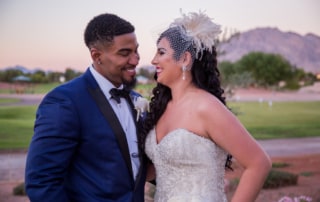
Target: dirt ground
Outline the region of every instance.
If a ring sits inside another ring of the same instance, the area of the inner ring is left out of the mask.
[[[313,155],[304,156],[273,158],[272,161],[275,162],[285,163],[289,164],[289,166],[282,168],[277,169],[282,170],[297,174],[299,175],[298,179],[298,183],[296,186],[292,186],[284,187],[276,189],[262,189],[260,193],[256,202],[277,202],[281,197],[286,196],[295,197],[303,195],[311,197],[313,202],[320,202],[320,154]],[[19,184],[19,182],[0,182],[0,202],[30,202],[26,196],[13,196],[12,191],[15,186]],[[235,171],[226,173],[226,178],[230,181],[241,176],[242,169],[235,161],[233,165]],[[231,186],[228,192],[228,198],[230,199],[235,189]]]

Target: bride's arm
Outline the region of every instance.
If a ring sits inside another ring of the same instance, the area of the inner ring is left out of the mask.
[[[218,102],[214,102],[208,104],[204,109],[202,115],[202,119],[204,123],[203,127],[205,127],[208,134],[213,141],[228,152],[245,168],[241,178],[234,195],[231,201],[238,202],[248,202],[255,201],[271,168],[271,161],[269,157],[239,121],[228,109]]]
[[[149,164],[148,162],[147,168],[147,172],[146,181],[150,182],[151,181],[155,180],[155,169],[154,165],[150,162]]]

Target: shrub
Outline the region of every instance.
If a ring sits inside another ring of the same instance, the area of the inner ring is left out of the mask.
[[[285,186],[296,185],[298,180],[298,175],[283,171],[280,171],[272,169],[269,173],[265,182],[263,186],[264,189],[273,188],[283,187]]]
[[[25,189],[25,185],[23,181],[22,183],[18,184],[17,186],[13,188],[13,195],[26,195]]]
[[[283,162],[273,162],[272,164],[272,168],[282,168],[290,166],[290,164]]]

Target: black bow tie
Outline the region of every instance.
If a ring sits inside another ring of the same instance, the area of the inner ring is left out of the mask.
[[[118,104],[121,102],[120,99],[122,97],[126,99],[128,99],[129,95],[129,91],[125,89],[121,89],[120,91],[120,89],[112,88],[109,92],[111,96],[111,98],[115,99]]]

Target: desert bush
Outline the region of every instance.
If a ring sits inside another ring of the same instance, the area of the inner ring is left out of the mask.
[[[290,164],[283,162],[273,162],[272,164],[272,168],[282,168],[290,166]]]
[[[26,195],[25,189],[25,185],[23,181],[22,183],[19,184],[13,188],[13,195],[22,195],[20,196],[25,195]]]
[[[275,188],[283,187],[285,186],[296,185],[298,180],[298,175],[294,174],[284,171],[280,171],[273,169],[269,172],[269,173],[265,182],[263,186],[264,189]]]

